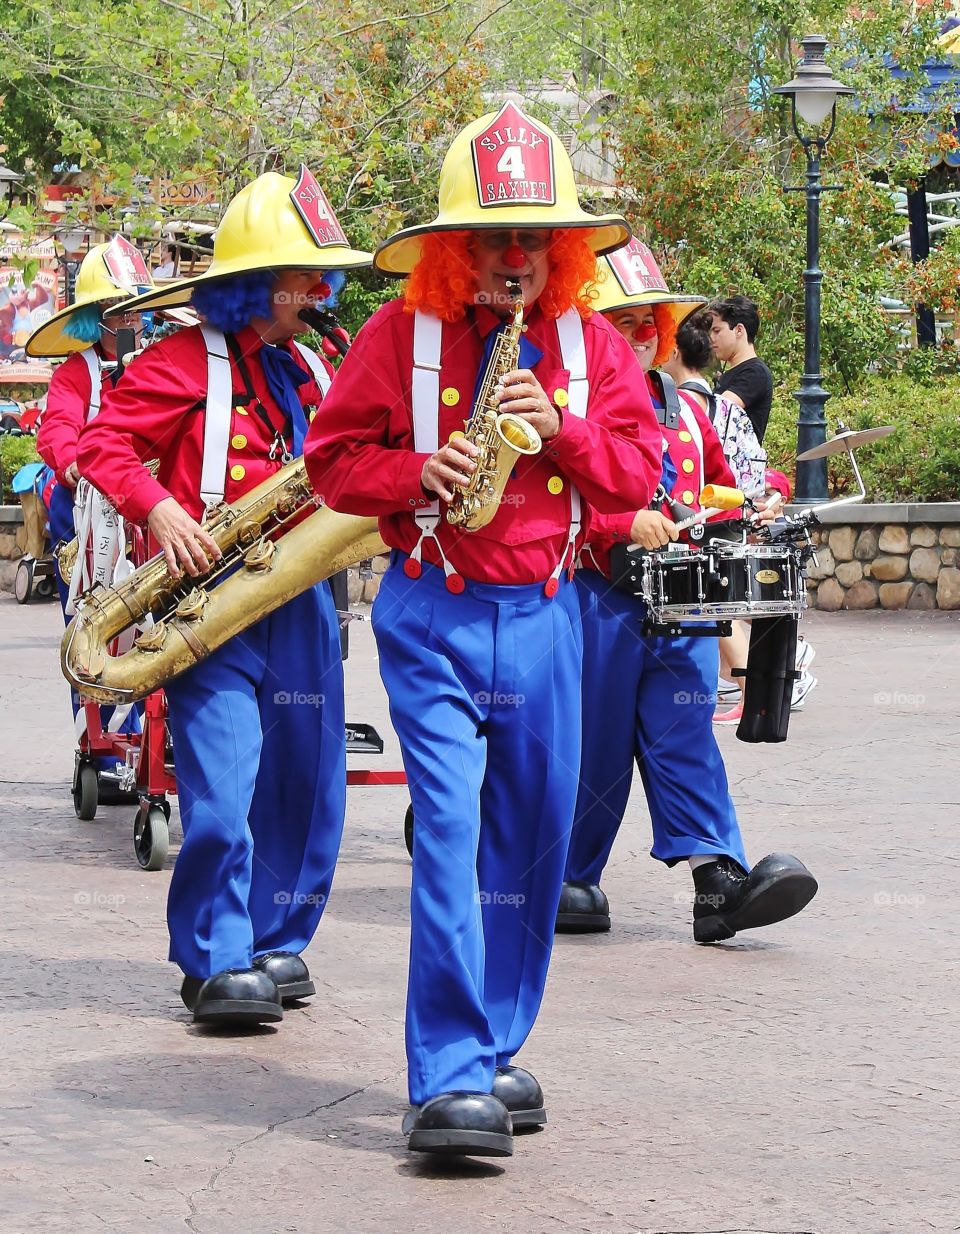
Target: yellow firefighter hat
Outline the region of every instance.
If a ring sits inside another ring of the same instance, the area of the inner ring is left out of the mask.
[[[667,305],[677,326],[707,301],[702,296],[677,294],[670,292],[649,247],[634,236],[627,245],[597,260],[596,283],[599,294],[591,301],[593,309],[603,313],[655,304]]]
[[[138,299],[136,308],[159,309],[188,304],[196,287],[236,274],[287,269],[315,269],[319,271],[370,266],[373,255],[351,248],[335,214],[317,180],[303,164],[297,179],[272,172],[263,174],[238,193],[229,203],[214,237],[213,260],[205,273],[153,290]]]
[[[594,230],[584,239],[595,253],[605,253],[622,245],[632,236],[628,222],[618,215],[593,216],[584,211],[579,203],[571,160],[559,138],[549,127],[526,114],[516,103],[506,102],[497,114],[490,113],[471,123],[456,136],[444,160],[440,174],[438,215],[432,222],[403,229],[380,245],[373,259],[376,269],[393,276],[409,275],[421,256],[421,236],[447,230],[538,228],[589,228]]]
[[[84,257],[77,275],[73,303],[50,317],[32,333],[25,346],[26,353],[32,356],[59,356],[86,349],[91,344],[64,334],[64,327],[78,311],[88,305],[115,301],[128,302],[146,288],[152,288],[153,282],[141,252],[125,236],[116,236],[110,242],[95,246]]]

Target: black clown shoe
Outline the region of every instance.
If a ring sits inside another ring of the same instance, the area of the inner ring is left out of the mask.
[[[719,942],[733,937],[738,931],[766,926],[788,918],[800,912],[816,894],[819,884],[799,859],[787,854],[772,854],[762,859],[748,874],[733,858],[725,857],[693,870],[695,893],[693,929],[695,941],[699,943]]]
[[[494,1094],[462,1091],[451,1091],[433,1098],[417,1109],[410,1110],[403,1123],[403,1131],[408,1134],[409,1151],[450,1155],[497,1157],[512,1156],[513,1142],[511,1116],[502,1102]]]
[[[279,992],[274,982],[266,973],[253,969],[234,969],[217,973],[205,981],[196,995],[193,1010],[195,1023],[213,1026],[248,1026],[282,1021],[283,1013]]]
[[[199,992],[204,983],[205,979],[194,977],[188,975],[183,978],[180,993],[181,999],[188,1010],[193,1011]]]
[[[273,980],[284,1004],[306,998],[315,994],[316,990],[305,963],[297,953],[279,951],[264,954],[254,959],[253,968],[265,973]]]
[[[611,927],[607,897],[598,885],[577,881],[563,882],[554,932],[561,933],[584,933],[609,931]]]
[[[510,1114],[513,1131],[533,1129],[545,1124],[547,1120],[542,1089],[535,1077],[529,1071],[513,1066],[497,1067],[492,1090],[492,1094],[502,1102]]]

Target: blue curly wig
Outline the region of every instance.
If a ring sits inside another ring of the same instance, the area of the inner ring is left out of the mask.
[[[100,340],[102,331],[101,329],[102,315],[101,305],[95,303],[85,305],[80,308],[65,321],[62,327],[63,334],[67,337],[84,343],[93,344]]]
[[[234,333],[247,326],[254,317],[269,319],[272,315],[271,295],[277,273],[270,271],[253,271],[199,284],[193,291],[192,307],[216,328],[226,333]],[[318,304],[332,308],[345,281],[344,271],[318,272],[318,278],[330,287],[330,295]]]

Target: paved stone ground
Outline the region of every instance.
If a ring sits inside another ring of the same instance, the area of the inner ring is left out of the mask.
[[[399,835],[406,793],[398,788],[350,789],[345,844],[331,905],[308,957],[322,992],[308,1009],[289,1012],[281,1026],[238,1038],[201,1035],[178,1002],[176,973],[165,961],[164,901],[169,875],[141,873],[131,853],[132,809],[103,809],[94,823],[78,823],[68,799],[72,731],[54,657],[60,616],[52,603],[22,608],[0,595],[0,846],[0,990],[1,1234],[357,1232],[663,1234],[867,1234],[960,1229],[959,917],[956,911],[958,624],[946,614],[813,614],[806,624],[821,682],[782,747],[748,747],[721,733],[751,858],[781,847],[801,854],[821,880],[821,893],[801,918],[712,949],[691,944],[688,873],[652,863],[642,794],[636,792],[606,880],[616,927],[603,939],[559,939],[543,1014],[522,1058],[545,1084],[551,1120],[544,1132],[520,1139],[510,1162],[450,1167],[408,1158],[398,1130],[405,1100],[402,1027],[409,864]],[[351,715],[389,730],[369,625],[355,625],[348,675]],[[392,734],[381,766],[399,766]]]

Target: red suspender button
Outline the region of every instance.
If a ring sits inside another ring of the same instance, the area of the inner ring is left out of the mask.
[[[551,598],[555,596],[559,589],[559,580],[552,576],[544,585],[544,592],[547,597]]]
[[[406,576],[412,579],[418,579],[422,573],[422,567],[420,562],[409,556],[403,566],[403,570]]]
[[[445,580],[445,585],[450,594],[459,595],[465,591],[465,581],[463,577],[455,573],[447,576]]]

